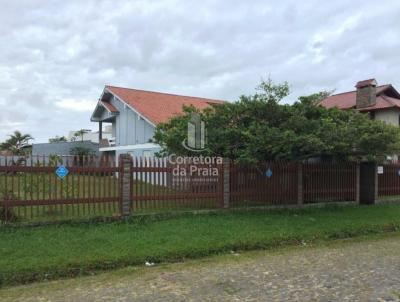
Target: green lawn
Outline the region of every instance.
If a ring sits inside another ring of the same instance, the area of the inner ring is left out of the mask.
[[[389,205],[332,207],[297,210],[224,212],[210,214],[189,214],[161,219],[153,217],[137,217],[129,221],[106,223],[53,225],[34,228],[0,228],[0,281],[2,285],[20,283],[38,280],[85,274],[99,270],[138,264],[142,264],[146,261],[175,261],[187,258],[193,258],[240,249],[245,250],[265,248],[288,244],[298,244],[306,241],[323,240],[396,230],[400,225],[400,205]]]

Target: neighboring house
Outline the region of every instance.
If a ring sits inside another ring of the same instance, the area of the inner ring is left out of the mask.
[[[90,141],[77,141],[73,142],[64,142],[44,143],[32,144],[32,156],[47,156],[56,154],[57,155],[72,155],[71,151],[75,148],[79,147],[80,148],[84,148],[90,150],[90,153],[94,155],[98,155],[98,147],[99,145]]]
[[[99,143],[99,131],[89,131],[83,135],[83,140],[86,141],[90,141],[94,143]],[[112,138],[112,130],[111,126],[107,126],[103,129],[102,134],[102,138],[104,139],[108,139]],[[78,141],[82,140],[82,136],[76,137],[75,134],[78,130],[76,131],[71,131],[68,133],[67,140],[70,141]]]
[[[167,122],[170,118],[183,112],[183,106],[187,106],[192,105],[201,111],[212,104],[220,104],[224,101],[195,97],[183,96],[171,94],[133,89],[110,86],[105,86],[102,94],[91,117],[91,122],[99,122],[99,136],[100,146],[99,150],[102,155],[109,155],[117,157],[122,153],[128,153],[135,156],[150,156],[160,150],[159,146],[148,141],[153,137],[156,126],[160,123]],[[103,123],[111,123],[112,127],[112,139],[105,139],[102,135]]]
[[[348,92],[332,95],[323,100],[320,104],[327,108],[331,108],[336,107],[340,109],[354,109],[363,112],[368,113],[372,119],[384,121],[385,123],[399,126],[400,122],[400,93],[390,84],[378,86],[375,79],[370,79],[368,80],[361,81],[356,84],[356,90]]]

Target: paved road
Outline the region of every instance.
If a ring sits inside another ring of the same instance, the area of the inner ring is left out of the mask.
[[[303,248],[294,248],[277,252],[255,252],[240,254],[233,254],[181,264],[174,264],[148,268],[132,268],[91,277],[37,284],[0,290],[0,301],[130,301],[353,301],[400,301],[400,235],[391,235],[381,239],[335,244],[323,247]]]

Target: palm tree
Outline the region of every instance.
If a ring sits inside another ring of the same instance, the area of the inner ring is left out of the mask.
[[[81,137],[81,141],[83,142],[84,134],[89,132],[91,131],[86,129],[82,129],[80,130],[75,132],[74,135],[76,137]]]
[[[0,149],[9,151],[14,155],[21,155],[25,154],[23,149],[29,145],[29,140],[31,140],[34,138],[29,134],[23,134],[19,131],[17,130],[11,135],[9,135],[9,139],[8,139],[4,142],[0,144]]]

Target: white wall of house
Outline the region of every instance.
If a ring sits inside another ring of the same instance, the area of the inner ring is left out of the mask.
[[[390,108],[388,109],[376,110],[374,119],[383,121],[388,124],[399,126],[399,122],[400,110],[395,108]]]

